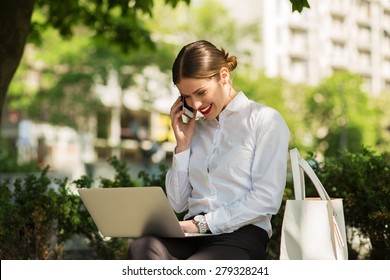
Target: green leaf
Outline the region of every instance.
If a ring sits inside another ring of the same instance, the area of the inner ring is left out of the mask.
[[[296,11],[301,12],[302,12],[302,11],[304,7],[309,8],[310,8],[310,6],[307,0],[290,0],[290,1],[292,4],[292,12]]]

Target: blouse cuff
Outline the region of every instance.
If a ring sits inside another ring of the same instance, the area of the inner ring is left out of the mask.
[[[186,150],[181,152],[173,155],[173,162],[172,164],[174,169],[175,169],[179,171],[184,171],[188,170],[189,165],[190,149],[188,149]]]

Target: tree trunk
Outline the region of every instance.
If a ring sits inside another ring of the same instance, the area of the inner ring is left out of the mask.
[[[30,31],[31,21],[31,17],[35,0],[1,0],[0,3],[0,127],[3,114],[3,109],[9,85],[20,62],[23,52],[27,37]]]

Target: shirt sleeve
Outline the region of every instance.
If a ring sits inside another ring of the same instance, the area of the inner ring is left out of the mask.
[[[250,189],[246,194],[206,215],[209,228],[214,233],[231,232],[245,225],[261,222],[263,220],[268,219],[279,211],[281,204],[286,181],[287,165],[288,146],[290,134],[287,126],[281,115],[269,107],[267,113],[259,123],[256,133],[256,147],[254,153],[253,164],[251,170],[252,184]]]
[[[191,187],[189,181],[188,171],[190,154],[190,148],[184,151],[173,155],[172,164],[171,168],[168,171],[166,177],[166,190],[168,199],[171,205],[175,212],[180,213],[188,209],[188,198],[191,193]]]

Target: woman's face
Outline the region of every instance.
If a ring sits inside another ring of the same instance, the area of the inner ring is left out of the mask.
[[[224,84],[222,79],[218,79],[215,77],[207,79],[184,78],[176,85],[179,90],[181,95],[184,96],[188,105],[198,111],[201,112],[206,119],[211,120],[217,118],[219,115],[229,102],[227,90],[228,87]]]

